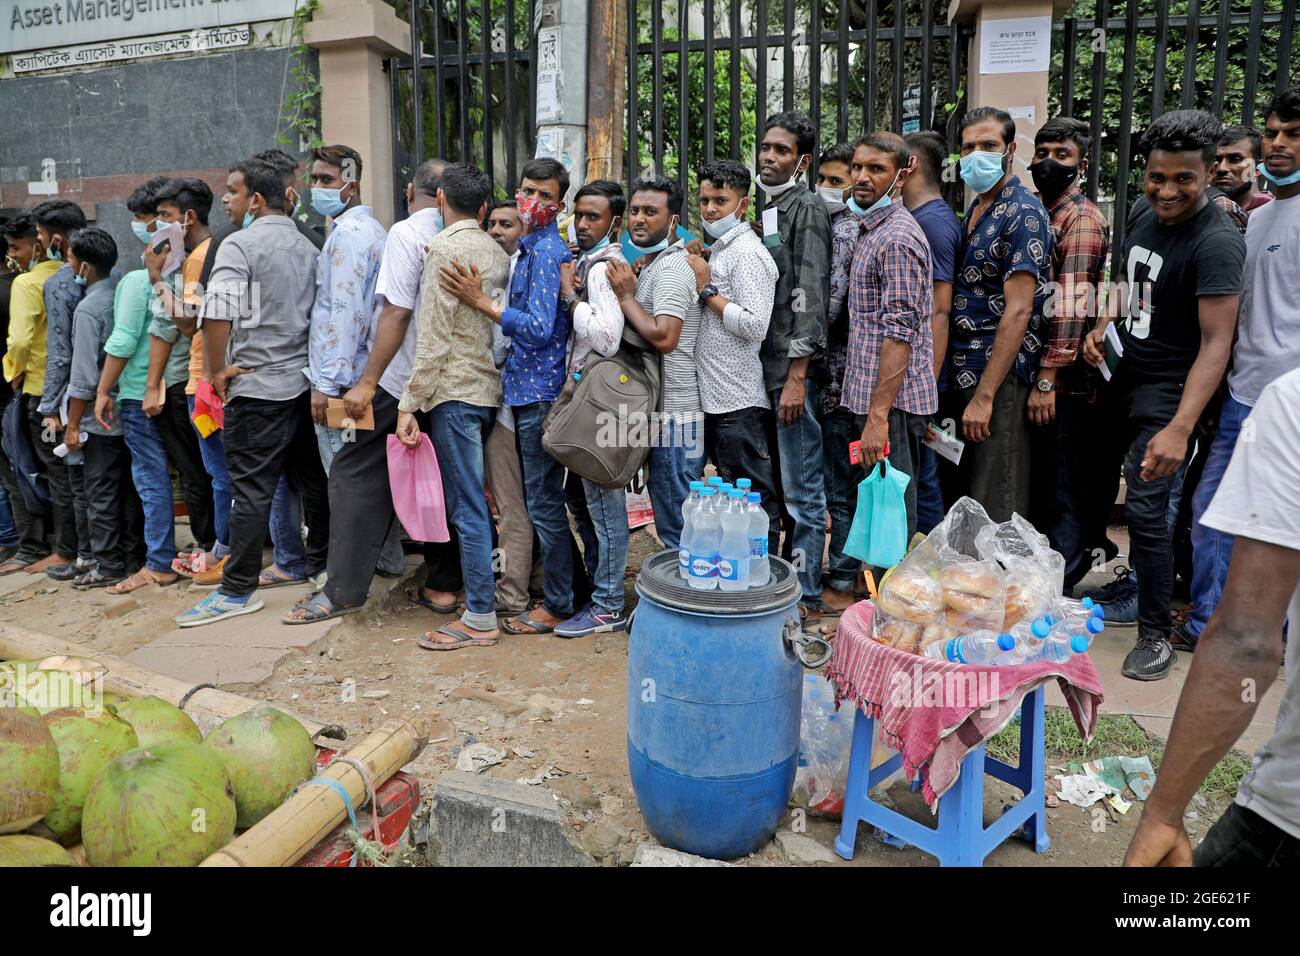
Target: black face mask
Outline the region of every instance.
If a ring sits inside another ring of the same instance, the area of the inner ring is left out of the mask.
[[[1067,165],[1050,158],[1045,158],[1027,166],[1040,195],[1049,198],[1053,198],[1062,194],[1075,180],[1079,171],[1079,165]]]

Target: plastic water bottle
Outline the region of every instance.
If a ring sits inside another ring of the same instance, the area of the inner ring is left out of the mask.
[[[747,495],[751,492],[752,486],[752,480],[748,478],[739,478],[734,483],[737,488],[739,488]]]
[[[707,486],[702,492],[702,504],[694,514],[693,527],[689,547],[690,572],[687,584],[692,588],[700,590],[716,589],[718,585],[718,568],[721,533],[720,517],[714,506],[716,489]]]
[[[1069,636],[1059,633],[1055,633],[1044,641],[1038,655],[1033,659],[1037,661],[1045,661],[1055,663],[1063,663],[1076,654],[1086,652],[1089,644],[1088,638],[1081,634]]]
[[[746,511],[749,518],[748,539],[750,558],[750,587],[759,587],[767,584],[770,579],[770,567],[768,553],[769,518],[761,506],[761,494],[751,491],[746,497],[747,506]]]
[[[688,543],[690,539],[694,515],[702,501],[701,493],[705,485],[700,481],[692,481],[689,486],[691,491],[682,507],[682,529],[679,546],[679,575],[684,580],[689,580],[689,552]]]
[[[1017,643],[1012,634],[1000,634],[987,630],[977,630],[965,635],[945,641],[935,641],[925,648],[925,657],[965,664],[997,664],[1012,663]]]
[[[726,506],[718,515],[722,530],[718,580],[719,589],[725,591],[742,591],[748,589],[750,581],[750,553],[748,537],[749,517],[745,509],[742,490],[734,487],[728,494]]]
[[[717,490],[723,483],[724,479],[719,476],[715,475],[707,478],[707,485]]]

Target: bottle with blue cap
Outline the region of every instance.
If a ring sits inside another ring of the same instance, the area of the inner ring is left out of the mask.
[[[745,510],[742,489],[733,488],[728,492],[726,506],[720,510],[718,515],[722,531],[718,569],[718,588],[724,591],[742,591],[748,589],[751,563],[748,538],[749,518]]]
[[[718,585],[718,570],[721,529],[718,512],[714,509],[713,502],[717,492],[715,488],[706,487],[701,491],[702,503],[694,515],[693,526],[689,544],[689,569],[688,586],[700,590],[715,590]]]
[[[761,495],[756,492],[750,492],[746,495],[747,513],[749,519],[748,538],[750,557],[750,587],[759,587],[767,584],[770,579],[770,565],[768,554],[769,517],[761,506]]]
[[[989,630],[978,630],[962,636],[944,641],[934,641],[925,648],[924,656],[933,659],[965,664],[994,664],[1013,663],[1013,657],[1017,644],[1016,638],[1008,633],[999,634]]]
[[[689,580],[689,554],[688,543],[692,530],[694,515],[698,510],[703,499],[701,493],[705,486],[703,481],[691,481],[689,485],[690,492],[682,507],[682,529],[679,545],[679,575],[684,580]]]

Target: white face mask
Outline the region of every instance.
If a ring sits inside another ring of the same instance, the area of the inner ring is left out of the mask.
[[[842,204],[845,202],[843,190],[839,188],[826,186],[827,187],[817,187],[818,194],[822,197],[825,202],[830,203]]]
[[[770,186],[764,183],[760,177],[757,181],[758,185],[768,197],[776,198],[782,195],[794,187],[799,180],[804,168],[801,165],[796,171],[788,180],[783,183]]]

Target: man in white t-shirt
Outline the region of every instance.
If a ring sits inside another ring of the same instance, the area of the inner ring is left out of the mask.
[[[1207,526],[1201,519],[1216,491],[1244,421],[1267,383],[1300,366],[1300,312],[1295,303],[1295,275],[1300,262],[1300,181],[1290,182],[1300,176],[1300,86],[1279,94],[1268,107],[1259,172],[1271,185],[1275,200],[1253,208],[1245,234],[1246,254],[1238,321],[1238,335],[1227,380],[1228,386],[1215,435],[1193,498],[1191,612],[1186,622],[1176,626],[1171,637],[1175,648],[1192,650],[1220,601],[1233,552],[1233,536]]]
[[[355,429],[353,440],[343,444],[333,460],[329,475],[331,510],[331,550],[325,587],[299,601],[283,621],[290,624],[309,623],[358,610],[365,602],[380,550],[396,522],[387,475],[387,436],[395,430],[399,400],[410,376],[416,348],[417,324],[411,319],[417,314],[427,246],[443,225],[435,200],[446,162],[430,159],[419,166],[407,188],[408,218],[395,224],[387,236],[374,292],[381,307],[378,321],[371,324],[366,365],[357,383],[343,395],[347,415],[358,422],[372,409],[375,429]],[[410,592],[410,599],[440,613],[455,612],[460,584],[458,542],[453,529],[450,542],[425,544],[426,582],[422,589]]]
[[[1205,777],[1245,731],[1261,699],[1276,678],[1283,658],[1282,621],[1300,622],[1300,382],[1300,370],[1294,370],[1265,387],[1242,428],[1228,468],[1201,522],[1237,538],[1222,600],[1201,639],[1174,718],[1156,786],[1147,801],[1126,858],[1126,865],[1257,865],[1300,865],[1300,654],[1287,650],[1285,686],[1273,736],[1254,755],[1251,771],[1241,780],[1236,799],[1193,853],[1183,822],[1186,806]]]

